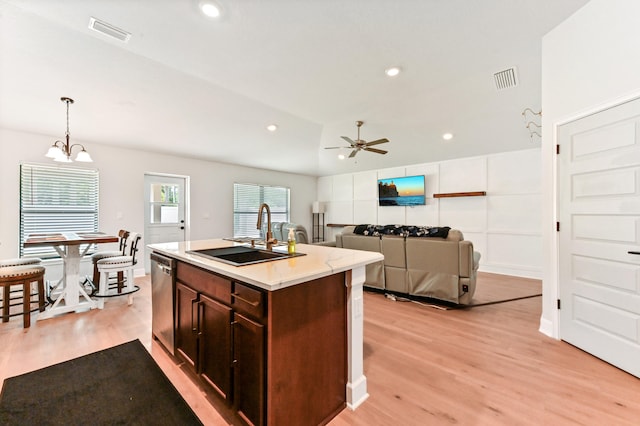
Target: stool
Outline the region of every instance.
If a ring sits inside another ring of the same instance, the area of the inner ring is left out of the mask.
[[[18,266],[4,267],[0,268],[0,284],[3,288],[2,322],[8,322],[10,317],[18,314],[10,314],[11,299],[10,295],[11,291],[11,286],[22,285],[22,303],[23,327],[26,328],[30,327],[31,311],[31,283],[37,282],[38,286],[38,309],[41,313],[45,308],[44,281],[45,268],[37,265],[20,265]]]
[[[125,255],[126,243],[129,232],[125,230],[120,230],[118,233],[118,237],[120,238],[119,245],[119,250],[105,251],[98,251],[91,256],[92,261],[93,265],[93,271],[92,284],[94,289],[98,286],[100,278],[100,274],[98,270],[97,263],[98,261],[106,258],[113,257],[121,256]],[[124,280],[124,276],[121,272],[118,275],[118,282],[122,282]]]
[[[137,263],[136,259],[137,245],[142,236],[137,233],[130,233],[126,241],[126,245],[129,255],[113,257],[109,257],[99,260],[96,264],[100,273],[99,290],[94,296],[100,298],[98,305],[99,310],[104,308],[104,298],[122,295],[128,295],[128,303],[130,306],[133,302],[133,293],[139,290],[139,287],[135,286],[134,281],[134,269]],[[109,273],[126,274],[126,279],[122,280],[118,279],[117,286],[118,290],[117,294],[109,294]],[[126,284],[124,293],[122,291],[124,282]]]
[[[14,258],[12,259],[8,259],[0,260],[0,268],[15,266],[28,265],[38,265],[42,262],[40,258]]]

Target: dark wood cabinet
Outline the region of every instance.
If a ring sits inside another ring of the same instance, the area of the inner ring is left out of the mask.
[[[178,282],[176,285],[176,310],[175,325],[176,323],[175,342],[177,355],[181,358],[195,371],[198,357],[197,320],[195,317],[195,305],[198,300],[198,292],[187,286]]]
[[[347,350],[345,273],[340,273],[274,291],[267,291],[179,261],[176,273],[176,356],[185,361],[200,380],[226,401],[241,421],[249,425],[279,425],[283,424],[308,425],[325,424],[346,406]]]
[[[264,349],[265,334],[263,325],[235,312],[234,317],[233,347],[234,357],[234,406],[238,414],[248,423],[254,425],[263,425],[265,412],[264,406],[265,396],[265,364]]]
[[[218,392],[225,399],[231,398],[232,342],[232,309],[202,294],[198,303],[199,331],[198,335],[199,343],[199,355],[197,371],[201,378]]]
[[[186,362],[201,379],[223,398],[232,401],[232,330],[233,312],[230,306],[231,281],[190,265],[178,262],[176,277],[176,346],[177,356]]]

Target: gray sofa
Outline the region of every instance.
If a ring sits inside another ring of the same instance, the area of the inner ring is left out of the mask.
[[[355,226],[344,227],[342,234],[336,235],[335,247],[381,252],[384,256],[384,261],[366,266],[365,286],[402,294],[428,297],[458,304],[468,304],[472,299],[476,286],[476,277],[479,264],[480,253],[474,251],[472,242],[464,240],[462,233],[458,230],[450,229],[446,238],[434,237],[420,237],[389,235],[371,236],[354,233]]]
[[[289,222],[272,222],[271,226],[273,237],[280,242],[287,242],[288,236],[289,228],[294,228],[294,232],[297,243],[308,244],[309,240],[307,232],[305,228],[301,225]],[[266,224],[265,227],[266,232]]]

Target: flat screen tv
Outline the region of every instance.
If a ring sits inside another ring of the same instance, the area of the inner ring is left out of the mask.
[[[416,206],[425,204],[425,179],[424,175],[419,175],[415,176],[408,176],[384,179],[378,179],[378,196],[379,206]]]

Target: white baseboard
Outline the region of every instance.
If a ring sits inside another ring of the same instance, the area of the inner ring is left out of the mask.
[[[481,258],[480,265],[478,271],[483,272],[494,273],[504,275],[509,275],[526,278],[538,279],[542,279],[542,272],[538,270],[523,269],[515,267],[508,267],[495,265],[491,265],[483,264]]]
[[[541,317],[540,320],[539,332],[540,332],[552,338],[557,339],[557,336],[554,335],[554,331],[553,322],[548,320],[548,319]]]

